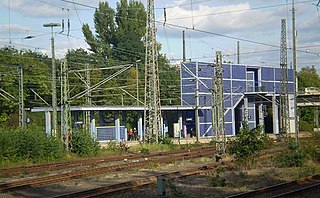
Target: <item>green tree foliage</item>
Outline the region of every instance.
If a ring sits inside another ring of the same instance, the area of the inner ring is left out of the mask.
[[[315,67],[305,67],[301,69],[301,70],[298,74],[298,82],[299,90],[304,90],[304,88],[309,87],[320,87],[320,78]],[[300,128],[303,131],[308,131],[313,130],[314,126],[314,108],[306,107],[302,107],[300,110],[300,118],[301,118],[299,122]]]
[[[143,5],[141,2],[130,0],[129,3],[125,0],[121,0],[117,5],[116,11],[111,8],[107,2],[100,2],[99,6],[94,15],[94,21],[96,32],[95,36],[92,32],[88,24],[84,24],[82,28],[86,41],[89,45],[92,52],[101,54],[104,58],[133,62],[143,57],[145,48],[144,50],[143,38],[145,33],[146,19],[146,13]]]
[[[18,112],[19,80],[18,70],[18,66],[21,65],[23,69],[24,90],[25,104],[26,107],[32,107],[35,105],[40,105],[37,103],[41,102],[35,95],[32,91],[33,90],[43,98],[49,102],[51,97],[51,92],[50,85],[51,81],[48,77],[51,71],[48,65],[49,60],[46,55],[28,50],[27,51],[23,50],[19,51],[13,48],[9,47],[4,48],[0,49],[0,62],[1,60],[0,69],[0,88],[11,95],[16,98],[8,100],[2,96],[0,96],[0,123],[4,123],[9,119],[11,115]],[[12,124],[16,126],[17,122]]]
[[[299,89],[307,87],[320,87],[320,80],[319,75],[318,75],[316,70],[315,67],[303,67],[299,73],[298,74],[298,83]]]

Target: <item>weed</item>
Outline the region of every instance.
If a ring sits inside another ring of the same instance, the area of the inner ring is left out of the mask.
[[[150,152],[150,150],[146,148],[142,147],[144,148],[141,148],[140,152],[143,154],[149,154]]]
[[[226,186],[226,179],[221,176],[221,175],[225,173],[225,167],[217,167],[216,169],[216,173],[209,177],[209,182],[210,186],[215,187],[222,187]]]

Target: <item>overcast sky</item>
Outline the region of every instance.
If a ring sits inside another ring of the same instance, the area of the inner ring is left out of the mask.
[[[172,63],[179,62],[182,57],[182,31],[186,30],[186,48],[187,58],[197,61],[213,61],[215,51],[222,50],[226,61],[236,62],[236,42],[240,40],[241,63],[248,64],[278,66],[280,54],[279,49],[280,41],[281,19],[287,19],[287,28],[288,48],[292,48],[292,9],[291,0],[183,0],[156,0],[157,41],[162,44],[162,53],[166,54]],[[10,44],[16,48],[30,49],[47,53],[51,58],[50,43],[50,28],[44,28],[43,24],[52,22],[60,24],[63,18],[66,22],[70,18],[71,30],[68,37],[67,24],[63,33],[58,34],[62,28],[55,28],[55,44],[57,57],[62,58],[69,48],[88,48],[81,31],[81,24],[88,23],[94,29],[93,22],[94,7],[98,6],[99,0],[0,0],[0,47],[6,46]],[[318,0],[296,0],[298,67],[309,66],[320,67],[320,5],[317,10]],[[288,50],[288,64],[292,63],[292,51]],[[111,6],[115,7],[117,0],[108,1]],[[166,8],[166,21],[164,24],[164,8]],[[35,36],[31,39],[23,39],[27,36]],[[146,0],[141,1],[146,5]],[[88,5],[83,6],[78,4]]]

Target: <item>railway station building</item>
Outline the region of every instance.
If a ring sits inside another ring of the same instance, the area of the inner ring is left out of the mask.
[[[235,64],[231,64],[223,63],[223,80],[224,114],[225,128],[227,136],[231,136],[235,135],[240,131],[243,121],[247,122],[250,129],[254,128],[258,125],[263,126],[264,131],[267,133],[279,134],[280,121],[280,100],[279,96],[281,85],[281,71],[280,67]],[[161,106],[162,122],[162,135],[168,135],[174,138],[183,138],[195,135],[196,124],[198,124],[200,134],[200,138],[207,138],[212,136],[212,84],[214,68],[215,63],[203,62],[185,62],[180,65],[181,83],[181,105]],[[143,106],[71,106],[72,124],[73,127],[83,127],[86,125],[91,134],[91,136],[101,142],[113,140],[127,140],[127,130],[125,126],[127,122],[134,122],[132,126],[136,126],[140,138],[144,136],[143,127]],[[294,96],[293,69],[288,69],[288,82],[287,86],[288,90],[290,125],[290,132],[294,132]],[[44,112],[46,119],[46,132],[51,133],[51,125],[50,116],[52,109],[47,107],[33,107],[30,112]],[[136,118],[127,119],[127,112],[135,112]],[[198,109],[199,123],[195,122],[196,109]],[[112,118],[104,116],[108,113],[113,115]],[[90,119],[85,119],[85,114],[89,115]]]

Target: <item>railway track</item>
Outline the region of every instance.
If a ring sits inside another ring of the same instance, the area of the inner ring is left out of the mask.
[[[135,168],[139,168],[144,167],[152,163],[166,163],[179,160],[186,160],[194,158],[205,157],[213,156],[215,148],[209,147],[211,148],[206,148],[191,150],[186,150],[185,152],[181,153],[161,154],[161,156],[156,155],[156,157],[150,159],[145,157],[143,160],[135,160],[131,162],[124,162],[121,164],[111,165],[103,167],[98,168],[84,169],[76,170],[66,173],[41,177],[34,178],[15,181],[3,184],[0,185],[0,192],[5,192],[12,191],[18,189],[39,186],[55,183],[63,181],[96,175],[100,175],[118,171],[129,170]],[[124,158],[122,156],[122,161]]]
[[[154,185],[158,177],[162,178],[165,180],[170,180],[201,174],[210,171],[219,166],[224,165],[232,161],[227,161],[225,162],[217,162],[204,165],[200,166],[193,167],[180,171],[176,171],[163,174],[158,174],[142,178],[119,183],[115,184],[107,185],[100,187],[82,191],[71,193],[60,195],[54,198],[78,198],[76,197],[87,198],[102,197],[111,196],[122,192],[126,192],[143,188],[147,186]]]
[[[214,148],[212,147],[200,147],[202,148],[186,149],[182,149],[170,151],[157,152],[148,154],[138,154],[118,156],[114,157],[100,158],[95,158],[75,160],[66,162],[50,163],[46,164],[38,165],[23,166],[10,168],[0,169],[0,177],[8,177],[20,174],[27,174],[38,173],[36,174],[46,173],[49,171],[61,170],[64,169],[78,167],[88,166],[92,165],[96,165],[104,163],[109,163],[114,162],[121,161],[124,159],[130,160],[137,159],[164,156],[164,155],[175,154],[183,153],[189,151],[198,151],[209,148]]]
[[[230,198],[238,198],[259,197],[280,197],[284,198],[301,197],[313,197],[309,194],[316,192],[319,196],[320,190],[320,174],[315,175],[299,179],[294,181],[288,182],[283,183],[267,187],[251,191],[234,195],[227,197]]]

